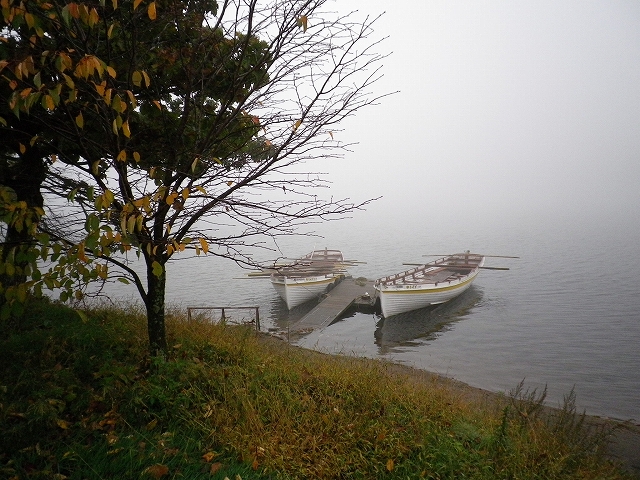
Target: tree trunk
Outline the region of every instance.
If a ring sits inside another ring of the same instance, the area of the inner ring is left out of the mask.
[[[11,162],[5,161],[0,165],[0,185],[11,188],[15,192],[17,201],[24,201],[30,209],[36,207],[42,208],[44,204],[41,187],[46,175],[46,166],[43,160],[43,153],[36,148],[30,148],[25,153]],[[25,226],[19,230],[13,225],[7,225],[4,241],[0,246],[0,261],[5,262],[14,247],[16,258],[14,265],[16,273],[10,276],[5,274],[0,276],[0,281],[3,286],[16,285],[26,282],[27,277],[24,273],[24,269],[29,262],[18,253],[25,253],[33,246],[34,238]],[[0,303],[5,299],[2,295]]]
[[[162,271],[160,275],[156,275],[152,267],[153,259],[147,257],[147,272],[148,290],[146,300],[147,322],[150,351],[151,357],[161,357],[166,358],[168,353],[165,324],[165,301],[166,279],[166,265],[162,263]]]

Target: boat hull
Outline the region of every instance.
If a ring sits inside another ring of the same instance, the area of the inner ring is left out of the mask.
[[[444,303],[458,296],[468,289],[477,276],[478,270],[466,278],[461,280],[437,285],[406,285],[384,286],[377,287],[382,313],[385,318],[402,313]]]
[[[330,286],[338,280],[340,276],[330,274],[328,275],[321,275],[306,277],[284,277],[277,275],[271,275],[271,282],[277,292],[287,304],[287,308],[290,310],[325,293]]]
[[[427,264],[419,265],[412,269],[376,280],[374,287],[380,300],[380,304],[383,316],[388,317],[402,313],[434,305],[442,304],[458,296],[469,288],[483,266],[485,257],[483,255],[464,252],[439,259]]]

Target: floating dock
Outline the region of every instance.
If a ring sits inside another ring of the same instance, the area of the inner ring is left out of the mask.
[[[326,294],[322,301],[300,320],[290,326],[289,333],[296,336],[301,336],[310,333],[315,330],[325,328],[335,321],[350,308],[353,304],[369,306],[373,306],[374,298],[373,280],[355,279],[349,277],[344,279]]]

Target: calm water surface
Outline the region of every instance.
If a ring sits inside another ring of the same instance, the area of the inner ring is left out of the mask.
[[[508,271],[483,270],[471,288],[452,302],[433,309],[420,310],[388,319],[358,312],[302,339],[298,345],[328,352],[382,358],[447,375],[477,387],[503,392],[511,391],[522,379],[529,389],[548,387],[548,404],[558,406],[573,387],[579,408],[595,415],[640,420],[640,255],[638,244],[640,221],[604,216],[596,221],[586,216],[504,220],[504,224],[491,226],[472,220],[459,224],[439,222],[407,222],[401,218],[381,222],[346,220],[329,225],[323,239],[297,238],[280,245],[284,255],[297,256],[319,247],[340,248],[348,258],[367,262],[350,271],[354,275],[372,279],[405,269],[401,263],[426,261],[422,254],[445,254],[465,250],[494,255],[518,255],[520,260],[488,259],[486,265],[510,267]],[[227,260],[181,260],[171,266],[168,290],[169,301],[182,306],[260,305],[262,329],[282,332],[314,306],[312,301],[289,312],[267,280],[243,279],[244,271]]]

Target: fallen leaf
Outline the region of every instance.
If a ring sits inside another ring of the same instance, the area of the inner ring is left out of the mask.
[[[205,462],[211,462],[212,459],[215,458],[216,454],[213,452],[206,452],[202,457]]]
[[[156,464],[156,465],[151,466],[146,469],[146,472],[152,476],[157,479],[159,479],[169,473],[169,468],[165,465],[160,464]]]
[[[62,429],[68,429],[70,425],[69,422],[66,421],[61,419],[57,419],[56,422],[57,425]]]
[[[210,470],[210,474],[213,475],[215,475],[222,467],[222,463],[218,462],[211,464]]]

